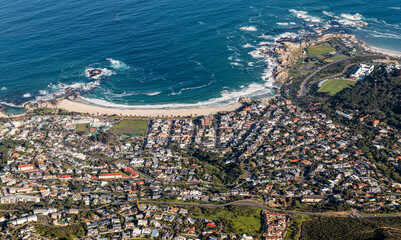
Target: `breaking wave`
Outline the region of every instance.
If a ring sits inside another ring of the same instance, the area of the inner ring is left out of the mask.
[[[257,31],[257,28],[254,26],[246,26],[239,28],[244,31]]]
[[[263,84],[252,83],[240,90],[228,92],[226,91],[222,91],[219,97],[213,98],[209,100],[196,103],[179,103],[169,104],[147,105],[132,105],[118,104],[107,101],[106,100],[89,98],[85,97],[79,97],[88,103],[100,106],[113,108],[128,109],[160,109],[183,108],[194,108],[209,107],[213,107],[235,103],[242,97],[249,97],[263,95],[272,95],[272,91]]]
[[[152,96],[159,95],[161,92],[150,92],[152,93],[148,93],[145,95]]]
[[[310,22],[321,22],[322,20],[321,18],[312,16],[307,13],[309,12],[304,11],[300,11],[293,9],[291,9],[288,11],[296,15],[296,17],[304,20]]]
[[[125,63],[121,61],[110,58],[105,59],[110,62],[112,68],[118,70],[126,70],[130,68],[130,66]]]

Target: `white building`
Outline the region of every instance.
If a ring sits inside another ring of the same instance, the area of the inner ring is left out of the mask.
[[[365,64],[360,64],[357,70],[352,74],[351,73],[351,77],[358,79],[363,78],[367,76],[374,70],[374,66],[369,65]]]
[[[30,216],[21,218],[11,221],[8,222],[8,225],[13,225],[11,226],[19,225],[29,222],[35,221],[39,221],[38,220],[36,215],[32,215]]]
[[[3,204],[19,203],[22,202],[24,203],[31,202],[39,203],[40,201],[40,197],[25,195],[10,195],[8,196],[0,197],[0,203]]]

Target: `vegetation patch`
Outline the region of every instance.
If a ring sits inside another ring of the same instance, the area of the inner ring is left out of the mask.
[[[326,59],[324,60],[328,62],[333,62],[348,58],[346,55],[342,54],[340,55],[339,55]]]
[[[391,78],[392,81],[397,84],[401,84],[401,77],[395,77]]]
[[[312,46],[314,47],[309,47],[307,50],[309,56],[316,56],[325,54],[333,52],[337,51],[336,50],[336,49],[330,46],[329,46],[322,44],[323,45]]]
[[[144,135],[148,126],[148,122],[146,121],[137,121],[123,120],[116,124],[113,129],[113,132],[118,134],[137,135]]]
[[[191,207],[190,211],[193,212],[193,216],[199,218],[205,218],[213,220],[217,223],[217,225],[226,227],[230,232],[238,234],[247,233],[257,233],[261,231],[261,210],[255,207],[241,206],[230,206],[222,208],[207,208]]]
[[[317,218],[312,216],[307,215],[297,214],[292,220],[287,229],[286,235],[285,236],[285,240],[299,239],[303,222]]]
[[[372,119],[383,121],[401,130],[401,89],[398,82],[393,78],[398,78],[398,73],[388,74],[384,68],[385,67],[377,67],[370,76],[366,77],[365,80],[357,84],[353,87],[340,92],[330,100],[332,106],[337,110],[353,111],[358,110],[361,116],[369,114],[372,115]]]
[[[318,91],[321,92],[327,92],[331,94],[331,95],[335,95],[339,92],[346,88],[354,86],[356,83],[356,81],[347,80],[335,79],[331,79],[327,81],[326,81]]]
[[[75,129],[78,133],[89,133],[89,124],[76,124]]]
[[[321,217],[319,218],[303,222],[301,234],[299,239],[304,240],[324,239],[328,240],[335,239],[353,240],[368,239],[401,239],[401,217],[369,218],[353,218],[331,217]]]
[[[62,227],[57,227],[42,225],[35,225],[35,228],[37,232],[38,233],[42,236],[47,238],[56,239],[71,239],[85,236],[85,227],[81,224],[73,224],[75,225],[71,225]]]

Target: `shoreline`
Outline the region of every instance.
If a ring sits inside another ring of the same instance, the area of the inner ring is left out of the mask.
[[[185,117],[204,116],[218,113],[219,112],[227,112],[234,111],[242,106],[244,101],[240,98],[238,102],[221,106],[209,107],[194,107],[182,108],[175,106],[172,108],[137,108],[134,106],[120,107],[122,108],[99,105],[86,101],[79,97],[79,92],[74,91],[74,89],[69,89],[65,95],[49,101],[40,101],[36,103],[30,103],[23,106],[27,109],[46,108],[54,108],[63,109],[68,111],[96,115],[116,115],[142,117]],[[329,33],[318,36],[312,41],[303,39],[298,43],[292,39],[283,39],[272,46],[267,46],[256,49],[261,55],[265,55],[266,61],[275,66],[270,77],[274,79],[274,83],[283,83],[289,81],[288,67],[292,65],[298,58],[302,49],[309,46],[313,46],[330,38],[335,37],[348,37],[357,39],[355,35],[340,33]],[[369,52],[380,53],[390,57],[401,58],[401,52],[392,51],[372,46],[362,41],[365,51]],[[280,95],[278,94],[273,96],[261,98],[258,100],[267,101]],[[0,117],[10,117],[3,113],[0,113]]]
[[[394,51],[381,48],[370,45],[365,43],[369,50],[376,53],[382,53],[382,54],[397,58],[401,58],[401,52]]]
[[[129,108],[125,109],[119,108],[111,108],[89,104],[82,101],[63,99],[54,105],[54,108],[58,108],[73,112],[84,113],[94,115],[121,115],[125,116],[148,117],[169,117],[204,116],[218,113],[219,112],[228,112],[233,111],[241,107],[243,104],[239,102],[227,105],[222,106],[199,108],[183,108],[161,109],[141,109]]]

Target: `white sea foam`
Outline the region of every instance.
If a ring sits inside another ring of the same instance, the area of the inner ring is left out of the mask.
[[[6,87],[2,87],[0,90],[4,91],[8,89]]]
[[[3,105],[9,106],[12,107],[24,107],[24,104],[19,105],[12,103],[1,101],[0,100],[0,104]]]
[[[246,26],[239,28],[244,31],[257,31],[257,28],[254,26]]]
[[[401,7],[387,7],[390,9],[396,10],[400,10],[401,8]]]
[[[116,98],[120,98],[130,96],[140,95],[142,93],[134,92],[125,92],[125,91],[122,93],[114,93],[109,89],[101,89],[105,91],[104,92],[107,99],[107,97]]]
[[[84,83],[81,83],[79,82],[68,85],[63,84],[59,84],[59,88],[62,90],[72,89],[80,91],[87,92],[91,91],[95,88],[99,86],[100,86],[100,82],[101,81],[97,80],[96,81]]]
[[[288,38],[297,38],[301,35],[293,32],[285,32],[275,36],[269,35],[265,35],[263,34],[259,37],[266,40],[271,40],[275,42],[276,42],[283,39]],[[271,42],[267,42],[268,44],[272,44]],[[259,43],[263,45],[262,43],[266,43],[264,42]]]
[[[272,87],[274,82],[274,78],[273,75],[274,69],[276,66],[276,64],[272,58],[268,58],[267,57],[266,62],[268,65],[268,66],[264,71],[262,78],[265,82],[264,86],[267,87]]]
[[[348,27],[357,28],[361,26],[362,26],[363,22],[362,23],[363,17],[362,15],[358,13],[352,14],[347,13],[343,13],[339,15],[341,16],[333,16],[335,19],[337,21],[344,26]]]
[[[243,66],[243,64],[236,62],[230,62],[231,65],[236,66]]]
[[[291,9],[288,11],[296,15],[296,17],[304,20],[310,22],[320,22],[322,21],[321,18],[312,16],[307,13],[309,12],[304,11],[300,11],[293,9]]]
[[[149,96],[154,96],[159,94],[162,92],[152,92],[150,93],[145,94]]]
[[[44,95],[48,95],[48,92],[45,90],[39,90],[39,94]]]
[[[254,62],[248,62],[248,66],[254,66]]]
[[[112,68],[116,69],[117,70],[126,70],[130,68],[130,66],[125,63],[121,61],[110,58],[105,59],[110,62]]]
[[[327,16],[332,17],[334,17],[334,14],[330,12],[324,11],[322,13]]]
[[[103,76],[110,76],[114,74],[115,74],[115,72],[106,68],[101,68],[99,69],[103,72],[102,73],[94,77],[91,78],[95,79],[99,79]],[[90,71],[97,69],[95,68],[87,68],[85,71],[85,73],[86,77],[90,78]]]
[[[248,43],[245,44],[241,46],[244,48],[253,48],[254,46]]]
[[[45,101],[52,100],[53,99],[53,95],[49,94],[47,95],[37,96],[35,97],[35,101],[31,101],[34,102],[41,101]]]
[[[24,98],[28,98],[32,96],[31,95],[30,93],[27,93],[23,95]]]
[[[250,55],[254,58],[265,58],[266,56],[261,50],[264,48],[259,48],[253,51],[249,52],[249,56]]]
[[[288,26],[289,24],[290,23],[282,22],[277,22],[277,25],[284,26]]]
[[[173,92],[175,91],[171,88],[169,88],[172,92],[168,95],[179,95],[184,91],[190,90],[203,88],[207,86],[208,86],[216,81],[214,78],[214,74],[212,74],[212,76],[213,80],[205,84],[200,86],[190,87],[183,88],[178,91],[179,92]]]
[[[273,43],[274,42],[262,41],[258,43],[260,44],[258,45],[272,45]]]
[[[299,37],[299,34],[291,32],[286,32],[284,33],[283,33],[275,37],[274,38],[275,42],[276,41],[287,38],[295,38]]]
[[[372,33],[370,35],[377,38],[382,38],[397,39],[401,39],[401,36],[397,35],[398,34],[388,33],[383,33],[376,31],[372,31]]]
[[[346,19],[354,21],[360,21],[362,19],[362,15],[358,13],[354,14],[348,14],[344,13],[340,15],[343,19]]]
[[[238,101],[240,97],[248,97],[264,95],[271,95],[272,93],[271,89],[267,88],[262,84],[252,83],[242,89],[237,91],[233,91],[229,92],[225,90],[221,91],[220,97],[209,99],[209,100],[196,103],[182,103],[170,104],[148,105],[143,105],[137,106],[120,104],[116,104],[105,100],[88,98],[84,97],[79,97],[83,100],[89,103],[101,106],[108,107],[124,109],[160,109],[183,108],[189,108],[212,107],[217,106],[234,103]]]

